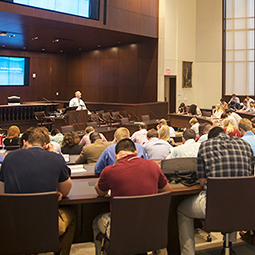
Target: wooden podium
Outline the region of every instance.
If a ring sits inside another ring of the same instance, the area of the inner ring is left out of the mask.
[[[68,111],[66,117],[66,125],[72,125],[74,126],[74,130],[76,131],[80,130],[84,130],[88,121],[88,111],[86,110],[75,110],[73,111]]]

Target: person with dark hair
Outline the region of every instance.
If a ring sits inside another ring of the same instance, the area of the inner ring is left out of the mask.
[[[230,101],[227,103],[230,104],[231,102],[235,102],[236,104],[240,104],[240,99],[235,95],[237,94],[232,94]]]
[[[63,140],[64,136],[57,128],[53,128],[55,129],[52,129],[50,137],[51,142],[55,142],[59,144],[60,145],[61,145]]]
[[[165,157],[171,153],[172,146],[166,141],[158,138],[159,134],[158,133],[155,129],[149,129],[147,133],[148,142],[146,142],[143,146],[146,153],[148,157],[148,159],[164,159]],[[168,127],[167,130],[169,130]]]
[[[176,158],[187,157],[197,157],[198,150],[200,145],[200,143],[195,142],[196,136],[194,130],[190,129],[186,129],[183,133],[183,135],[182,140],[183,144],[176,147],[172,149],[171,153],[167,157],[166,159]]]
[[[126,138],[119,141],[115,147],[115,153],[116,161],[114,165],[105,167],[100,176],[95,188],[99,196],[103,196],[107,195],[109,190],[111,190],[111,198],[118,196],[133,196],[153,194],[160,192],[170,191],[170,186],[163,172],[155,162],[138,157],[136,148],[133,142],[130,139]],[[101,255],[101,243],[97,238],[100,233],[105,233],[105,226],[107,226],[106,236],[110,239],[110,229],[111,213],[103,213],[96,217],[93,223],[94,241],[95,241],[96,255]]]
[[[139,143],[141,145],[142,145],[148,141],[147,136],[147,124],[143,122],[142,121],[139,125],[139,130],[133,133],[133,134],[130,139],[134,142]]]
[[[232,123],[233,122],[232,119],[233,118],[234,118],[237,124],[236,126],[238,126],[238,124],[242,118],[242,117],[231,109],[227,109],[229,110],[226,110],[226,115],[227,113],[228,117],[230,117]]]
[[[66,164],[62,156],[47,150],[53,149],[46,143],[50,140],[48,134],[44,132],[44,130],[40,128],[36,128],[29,131],[27,139],[27,149],[19,149],[7,154],[2,165],[0,175],[0,193],[35,193],[57,191],[59,200],[68,195],[72,185],[72,182],[70,178],[70,169]],[[65,234],[61,243],[61,254],[65,255],[69,254],[72,243],[75,230],[75,213],[68,207],[59,207],[59,236]]]
[[[28,139],[29,137],[32,133],[35,128],[34,127],[30,127],[32,128],[27,129],[22,135],[20,139],[20,148],[24,149],[28,148]]]
[[[178,113],[181,113],[179,114],[183,113],[187,113],[187,109],[185,103],[183,102],[179,105],[178,109]]]
[[[193,104],[191,105],[190,105],[188,113],[191,115],[195,115],[200,116],[202,115],[201,110],[196,106],[198,105]]]
[[[101,154],[111,143],[106,142],[102,141],[102,140],[99,133],[97,132],[91,132],[89,136],[91,143],[91,144],[87,146],[83,146],[82,150],[79,156],[76,160],[75,163],[77,164],[92,163],[96,163]]]
[[[206,199],[206,183],[207,177],[226,177],[249,176],[254,174],[254,159],[253,152],[248,143],[239,138],[231,137],[225,133],[223,129],[219,127],[214,127],[209,131],[208,136],[209,139],[201,144],[198,152],[197,161],[197,173],[200,183],[204,190],[198,194],[185,199],[178,207],[177,211],[178,215],[179,236],[181,251],[181,255],[186,255],[195,254],[194,229],[194,218],[205,219]],[[235,235],[231,233],[230,242],[235,241]]]

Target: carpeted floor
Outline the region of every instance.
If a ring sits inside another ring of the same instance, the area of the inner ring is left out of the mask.
[[[213,242],[206,242],[207,234],[207,233],[202,230],[198,229],[197,229],[195,233],[196,250],[196,254],[199,255],[219,255],[222,248],[222,237],[221,233],[211,233],[212,241]],[[81,243],[73,244],[72,247],[70,255],[93,255],[95,254],[94,243],[90,242],[85,242],[87,243]],[[255,253],[255,246],[245,242],[239,238],[238,234],[237,241],[237,242],[233,244],[233,249],[236,253],[238,255],[254,255]],[[51,255],[53,253],[47,253],[47,255]],[[42,255],[46,255],[45,252],[44,254],[40,254]]]

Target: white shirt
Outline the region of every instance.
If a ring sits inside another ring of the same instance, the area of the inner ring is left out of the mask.
[[[169,127],[170,135],[170,137],[175,137],[176,135],[175,136],[175,131],[173,127]]]
[[[200,135],[199,134],[199,123],[198,122],[194,124],[191,128],[191,129],[195,131],[196,136]]]
[[[69,103],[69,107],[76,107],[77,105],[77,109],[75,110],[82,110],[80,109],[84,110],[87,109],[85,104],[83,100],[81,99],[77,99],[79,98],[75,97],[71,99]]]
[[[141,129],[141,130],[134,132],[132,136],[131,135],[131,140],[134,142],[138,143],[142,145],[148,141],[147,136],[147,130],[145,129]]]
[[[197,157],[198,151],[201,143],[196,143],[194,139],[189,139],[183,144],[173,148],[170,154],[171,155],[168,155],[166,159],[176,158],[187,157]]]
[[[228,117],[230,120],[233,126],[238,126],[237,122],[235,118],[233,116],[229,115]]]
[[[208,140],[208,134],[206,134],[202,135],[198,140],[197,143],[201,143],[207,140]]]

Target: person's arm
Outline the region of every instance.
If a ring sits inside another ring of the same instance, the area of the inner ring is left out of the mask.
[[[201,186],[204,187],[204,186],[206,182],[206,178],[200,178],[199,181]]]
[[[94,171],[95,174],[100,174],[105,167],[106,165],[107,167],[107,157],[108,153],[107,153],[106,149],[105,149],[98,159],[95,166]]]
[[[85,147],[84,147],[81,152],[79,156],[75,161],[75,164],[82,164],[87,163],[87,161],[85,153]]]
[[[109,190],[105,191],[100,190],[99,186],[98,188],[98,183],[96,183],[95,188],[96,191],[99,196],[103,196],[107,195],[107,194]]]
[[[158,190],[159,193],[170,191],[171,191],[170,185],[168,182],[163,188],[159,189]]]
[[[67,196],[69,193],[72,186],[72,182],[70,176],[66,181],[60,182],[58,184],[58,191],[62,193],[63,197]]]
[[[0,194],[4,194],[4,182],[0,181]]]

